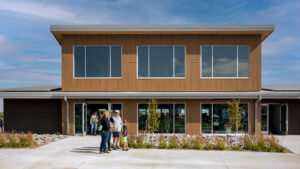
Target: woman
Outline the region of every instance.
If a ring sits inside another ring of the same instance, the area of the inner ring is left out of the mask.
[[[100,133],[101,133],[101,139],[100,150],[100,154],[109,153],[107,148],[107,144],[109,135],[110,127],[109,115],[110,114],[108,110],[105,110],[103,113],[103,117],[100,122],[101,126],[102,124],[102,129]]]

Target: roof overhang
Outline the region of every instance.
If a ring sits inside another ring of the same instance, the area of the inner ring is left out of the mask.
[[[62,99],[66,97],[70,99],[147,99],[151,98],[162,99],[230,99],[234,98],[245,99],[256,99],[260,97],[263,99],[300,99],[300,91],[294,92],[277,92],[269,91],[247,92],[68,92],[54,91],[52,92],[0,92],[0,97],[3,97],[5,99],[28,99],[32,98],[43,99]]]
[[[227,24],[229,25],[50,25],[50,31],[61,45],[62,35],[79,35],[102,34],[261,34],[262,41],[268,37],[274,30],[274,25],[266,24],[239,25],[233,25]]]

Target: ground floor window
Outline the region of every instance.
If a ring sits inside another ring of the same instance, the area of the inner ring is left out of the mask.
[[[160,124],[157,133],[185,133],[185,104],[177,103],[159,103],[158,106],[158,111],[160,114]],[[148,108],[148,104],[147,103],[145,104],[138,104],[138,129],[139,133],[143,133],[147,128],[147,121],[146,121],[149,114]]]
[[[202,119],[201,123],[201,127],[202,133],[218,133],[222,134],[229,133],[234,133],[235,131],[230,127],[229,123],[229,119],[228,104],[224,103],[204,103],[206,104],[201,104],[201,119]],[[242,108],[242,121],[243,125],[239,128],[239,132],[242,133],[248,132],[248,104],[246,103],[241,103],[240,105]]]

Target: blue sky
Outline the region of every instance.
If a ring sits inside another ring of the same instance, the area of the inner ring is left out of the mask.
[[[276,28],[275,32],[263,43],[262,60],[263,65],[262,80],[263,87],[282,86],[296,86],[300,84],[300,44],[297,39],[300,39],[300,1],[259,0],[260,1],[248,0],[209,0],[184,0],[112,0],[108,1],[92,0],[78,0],[74,1],[68,0],[42,0],[38,1],[28,0],[0,0],[0,89],[5,88],[40,85],[60,85],[61,75],[61,50],[59,45],[49,31],[50,24],[275,24]]]

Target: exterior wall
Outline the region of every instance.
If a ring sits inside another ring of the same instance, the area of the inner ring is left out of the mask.
[[[129,135],[137,135],[137,103],[144,103],[149,102],[149,100],[141,99],[125,99],[123,100],[106,100],[100,101],[102,100],[96,101],[97,100],[92,101],[88,100],[69,100],[70,111],[69,128],[70,134],[74,134],[74,123],[75,125],[74,118],[74,103],[81,103],[79,102],[100,104],[107,103],[122,103],[123,120],[125,118],[128,122]],[[186,134],[196,135],[201,133],[200,128],[201,122],[200,103],[215,103],[219,102],[223,103],[227,103],[228,100],[213,100],[205,99],[207,100],[193,99],[184,100],[182,99],[166,99],[162,100],[158,100],[158,103],[172,103],[174,102],[185,103],[186,107]],[[249,125],[248,129],[250,134],[254,134],[255,126],[254,128],[255,122],[254,118],[255,116],[255,100],[241,100],[241,102],[249,103]],[[63,131],[67,131],[65,125],[63,127]],[[65,116],[65,111],[62,112],[64,118]],[[63,124],[67,120],[63,118]],[[65,109],[65,104],[63,104],[63,110]]]
[[[273,103],[288,104],[288,134],[300,134],[300,125],[299,121],[300,117],[300,100],[284,99],[286,100],[278,99],[270,99],[266,100],[262,100],[262,103]]]
[[[4,99],[4,118],[5,122],[4,123],[5,131],[27,132],[42,133],[61,133],[62,129],[61,123],[62,121],[61,117],[62,113],[62,108],[60,100],[48,99]]]
[[[259,91],[261,88],[261,35],[62,35],[62,91]],[[250,45],[250,56],[249,61],[250,67],[250,77],[246,79],[201,79],[200,76],[201,69],[200,56],[200,45]],[[73,45],[122,45],[122,79],[73,79]],[[137,79],[137,45],[186,45],[186,75],[185,79]]]

